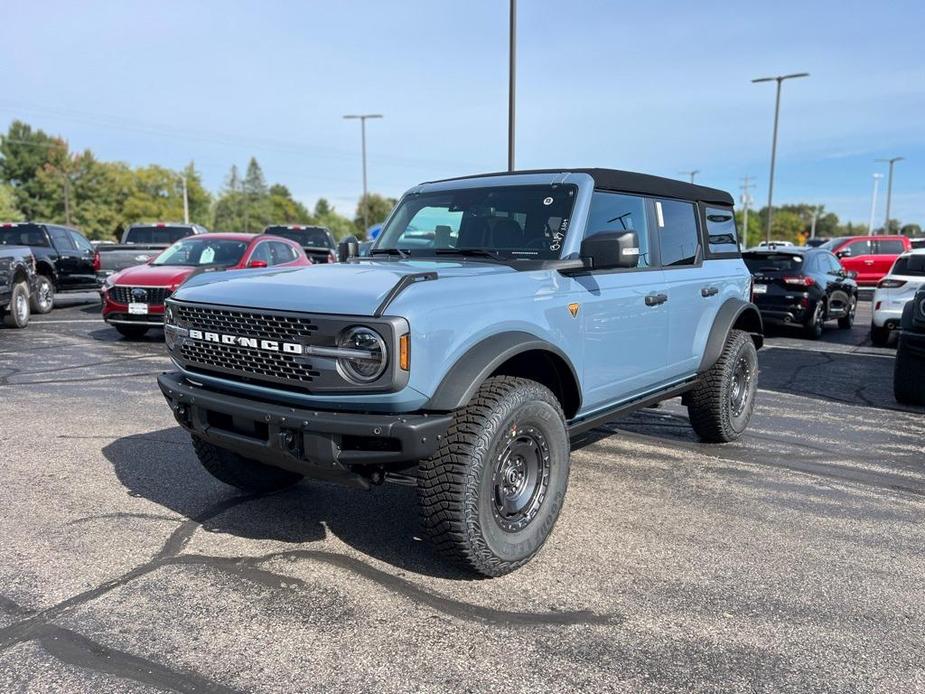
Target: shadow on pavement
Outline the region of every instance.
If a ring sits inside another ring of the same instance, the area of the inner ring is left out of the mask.
[[[271,540],[302,545],[326,540],[327,531],[359,552],[409,572],[443,578],[467,580],[475,577],[454,568],[432,552],[429,544],[421,539],[415,490],[411,488],[385,485],[366,492],[308,480],[282,492],[250,499],[203,523],[204,531],[223,533],[254,540]],[[111,462],[118,478],[131,494],[145,498],[188,518],[196,518],[207,504],[222,498],[239,495],[239,491],[214,479],[201,467],[183,430],[176,427],[142,435],[123,437],[104,447],[102,453]]]

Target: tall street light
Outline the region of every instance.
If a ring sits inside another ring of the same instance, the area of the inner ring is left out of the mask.
[[[901,155],[896,157],[880,159],[874,161],[888,163],[889,167],[886,206],[886,212],[884,228],[884,233],[890,233],[890,221],[891,195],[893,175],[893,168],[895,163],[904,159]]]
[[[690,171],[679,171],[679,175],[689,176],[690,182],[693,185],[695,177],[701,171],[697,170],[692,170]]]
[[[380,114],[361,114],[357,115],[344,115],[343,119],[357,119],[361,121],[362,162],[363,190],[363,195],[361,202],[364,226],[364,235],[368,227],[367,210],[368,206],[367,201],[367,174],[366,145],[365,124],[367,119],[380,119],[384,117]]]
[[[515,166],[515,89],[516,67],[516,0],[510,0],[509,29],[509,88],[508,111],[508,171],[513,171]]]
[[[872,200],[869,220],[868,235],[874,235],[874,219],[877,197],[877,193],[880,179],[883,179],[883,174],[877,173],[873,173],[873,187]]]
[[[782,76],[758,78],[751,81],[755,83],[775,81],[777,82],[775,111],[772,141],[772,147],[769,182],[768,207],[766,237],[766,241],[770,244],[771,236],[773,191],[779,115],[781,89],[781,85],[784,80],[797,78],[808,77],[810,73],[794,73]]]

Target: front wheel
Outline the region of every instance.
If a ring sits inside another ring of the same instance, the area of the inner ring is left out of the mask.
[[[487,379],[467,405],[459,410],[436,455],[420,463],[418,491],[424,527],[437,549],[470,571],[489,576],[502,576],[524,565],[540,550],[555,525],[566,493],[570,463],[569,440],[561,404],[544,385],[522,378],[498,376]]]
[[[897,348],[894,366],[894,396],[898,403],[909,405],[925,405],[925,359],[913,355],[909,349],[904,344],[901,336]]]
[[[813,340],[818,339],[822,336],[825,318],[824,313],[824,306],[822,301],[818,301],[814,310],[808,321],[804,326],[804,335],[808,338]]]
[[[757,387],[757,352],[753,341],[748,333],[740,330],[731,330],[719,359],[703,376],[698,384],[689,394],[687,399],[690,424],[702,441],[716,443],[723,443],[737,440],[745,430],[752,415]]]
[[[844,316],[838,319],[838,327],[841,329],[852,329],[855,317],[857,305],[857,299],[853,297],[850,301],[850,303],[847,315]]]
[[[30,317],[29,292],[28,288],[25,282],[21,282],[14,285],[8,310],[3,317],[3,321],[6,326],[19,329],[27,327]]]
[[[35,280],[34,291],[31,296],[30,300],[32,312],[38,314],[47,314],[54,308],[54,297],[55,289],[51,278],[46,275],[38,275]]]
[[[872,345],[882,347],[888,344],[890,336],[890,328],[877,326],[872,323],[870,330],[870,337]]]

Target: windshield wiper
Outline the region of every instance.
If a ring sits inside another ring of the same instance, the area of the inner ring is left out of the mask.
[[[435,255],[454,255],[475,257],[492,259],[493,261],[508,263],[509,259],[504,257],[499,254],[489,250],[474,248],[442,248],[433,250]]]
[[[410,257],[407,252],[399,248],[373,248],[369,253],[370,257],[372,255],[384,254],[382,255],[397,255],[402,258],[406,258]]]

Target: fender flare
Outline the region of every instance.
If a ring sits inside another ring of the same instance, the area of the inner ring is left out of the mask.
[[[53,264],[46,259],[36,259],[36,275],[47,275],[51,279],[53,284],[57,287],[58,281],[58,274]]]
[[[427,404],[425,409],[437,411],[451,411],[461,407],[471,400],[481,384],[486,379],[504,363],[516,355],[533,350],[545,351],[560,358],[567,366],[576,385],[580,384],[574,365],[563,351],[549,342],[529,333],[521,331],[510,331],[490,336],[472,346],[449,368]]]
[[[710,369],[720,357],[730,330],[741,320],[755,343],[756,348],[760,349],[763,344],[763,324],[759,310],[753,303],[737,298],[729,298],[721,306],[715,318],[706,343],[698,371],[698,373],[703,373]]]

